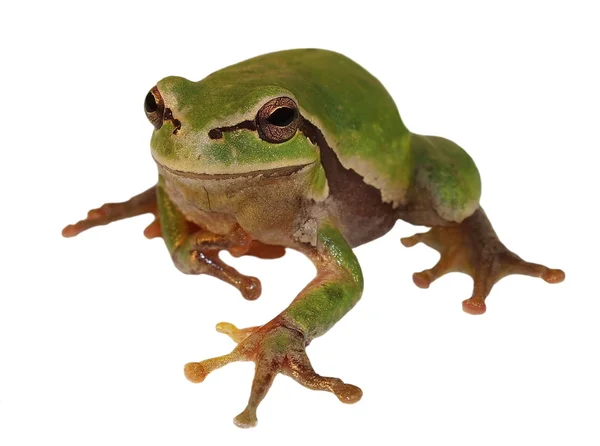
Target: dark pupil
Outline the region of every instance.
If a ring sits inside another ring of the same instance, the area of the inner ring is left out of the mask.
[[[276,110],[269,116],[268,121],[271,124],[279,127],[283,127],[287,126],[293,122],[296,116],[296,110],[291,108],[285,107],[281,107]]]
[[[156,111],[158,107],[153,94],[149,92],[146,97],[144,103],[144,108],[147,113],[152,113]]]

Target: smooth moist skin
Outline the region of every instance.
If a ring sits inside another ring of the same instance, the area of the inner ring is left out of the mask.
[[[278,373],[286,374],[307,388],[332,392],[345,404],[359,401],[362,390],[337,378],[318,376],[304,351],[313,338],[324,334],[358,303],[364,289],[361,268],[351,248],[385,235],[398,219],[431,227],[429,232],[402,239],[406,247],[422,242],[441,252],[440,261],[430,269],[412,275],[416,285],[425,288],[447,272],[461,271],[474,277],[473,295],[462,303],[465,312],[481,315],[486,309],[485,300],[495,283],[508,274],[526,274],[554,283],[564,280],[563,271],[524,261],[501,243],[479,203],[481,180],[473,159],[458,145],[441,137],[412,134],[403,124],[394,101],[376,78],[346,56],[326,50],[302,49],[267,54],[227,67],[195,83],[180,77],[163,78],[149,92],[144,101],[145,114],[154,128],[151,143],[152,155],[158,167],[158,184],[125,202],[106,204],[89,212],[87,218],[62,230],[68,238],[90,228],[145,213],[153,213],[157,219],[145,230],[146,237],[162,237],[177,269],[187,274],[209,274],[236,287],[247,300],[257,299],[262,291],[259,279],[241,274],[218,258],[219,251],[227,251],[234,256],[250,255],[272,259],[284,256],[286,247],[300,251],[313,262],[318,273],[281,313],[262,326],[239,329],[229,323],[218,324],[217,330],[231,337],[238,345],[230,354],[185,365],[185,374],[191,382],[200,382],[212,371],[234,361],[255,361],[256,370],[248,405],[233,421],[242,428],[256,425],[256,410]]]

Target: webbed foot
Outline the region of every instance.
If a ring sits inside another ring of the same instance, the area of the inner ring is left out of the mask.
[[[558,283],[564,280],[565,274],[561,269],[551,269],[545,266],[525,261],[509,250],[502,244],[493,230],[481,207],[471,216],[456,226],[440,227],[435,227],[425,233],[418,234],[401,239],[404,246],[410,247],[422,242],[440,252],[441,256],[439,262],[432,268],[413,274],[413,280],[416,285],[422,288],[428,288],[433,281],[450,272],[462,272],[471,276],[475,282],[472,296],[463,302],[463,311],[472,314],[483,314],[486,310],[485,300],[495,283],[504,277],[513,274],[521,274],[541,278],[550,283]]]
[[[247,254],[253,239],[238,225],[234,230],[225,235],[221,235],[202,230],[187,235],[181,243],[177,245],[172,253],[173,262],[179,270],[187,274],[208,274],[236,287],[246,300],[255,300],[261,295],[261,282],[255,277],[243,275],[234,268],[228,265],[219,258],[219,251],[226,250],[235,257]]]
[[[312,367],[305,350],[306,342],[304,336],[299,332],[284,325],[276,319],[263,326],[239,329],[228,323],[217,324],[217,331],[229,335],[238,345],[230,354],[198,362],[187,363],[184,370],[187,379],[196,383],[202,382],[211,371],[236,361],[253,361],[256,365],[255,374],[248,403],[245,409],[233,419],[238,427],[248,428],[257,425],[256,409],[266,395],[276,375],[282,373],[292,378],[302,385],[310,389],[328,391],[336,395],[343,403],[356,403],[362,396],[361,388],[345,383],[338,378],[324,377],[317,374]]]

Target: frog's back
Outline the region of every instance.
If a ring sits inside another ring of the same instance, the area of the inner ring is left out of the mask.
[[[409,183],[411,171],[410,152],[410,134],[404,125],[393,100],[381,83],[370,73],[347,57],[331,51],[315,49],[297,49],[266,54],[247,60],[214,73],[202,81],[207,84],[214,83],[222,95],[224,85],[235,85],[235,95],[240,95],[270,85],[284,88],[294,94],[305,117],[320,130],[344,167],[356,171],[366,183],[380,190],[383,201],[398,205],[403,199]]]

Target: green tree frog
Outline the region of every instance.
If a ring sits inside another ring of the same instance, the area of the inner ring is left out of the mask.
[[[345,56],[327,50],[301,49],[270,53],[222,69],[195,83],[180,77],[166,77],[148,92],[144,104],[145,114],[154,127],[150,150],[158,168],[158,184],[125,202],[106,204],[89,212],[87,218],[62,230],[68,238],[90,228],[146,213],[153,213],[157,218],[145,231],[147,238],[162,236],[176,267],[186,274],[209,274],[237,287],[245,299],[256,299],[262,293],[259,279],[241,274],[218,258],[223,249],[235,256],[252,255],[264,258],[278,258],[290,247],[305,254],[316,266],[317,274],[284,311],[262,326],[239,329],[228,323],[217,324],[217,330],[230,336],[238,345],[230,354],[185,365],[185,375],[191,382],[201,382],[212,371],[234,361],[255,361],[256,369],[248,405],[233,421],[242,428],[256,425],[256,410],[279,372],[312,389],[333,392],[343,403],[354,403],[362,397],[362,390],[337,378],[320,376],[313,368],[304,348],[315,338],[324,334],[358,302],[363,290],[363,275],[352,249],[388,233],[397,219],[432,228],[428,232],[401,239],[406,247],[422,242],[442,253],[439,262],[430,269],[413,274],[415,285],[425,288],[447,272],[461,271],[474,278],[473,295],[462,303],[465,312],[481,315],[486,309],[485,300],[494,284],[508,274],[526,274],[554,283],[564,280],[564,272],[522,260],[500,242],[479,203],[481,187],[480,176],[472,159],[460,146],[442,137],[414,134],[407,130],[389,93],[373,75]]]

